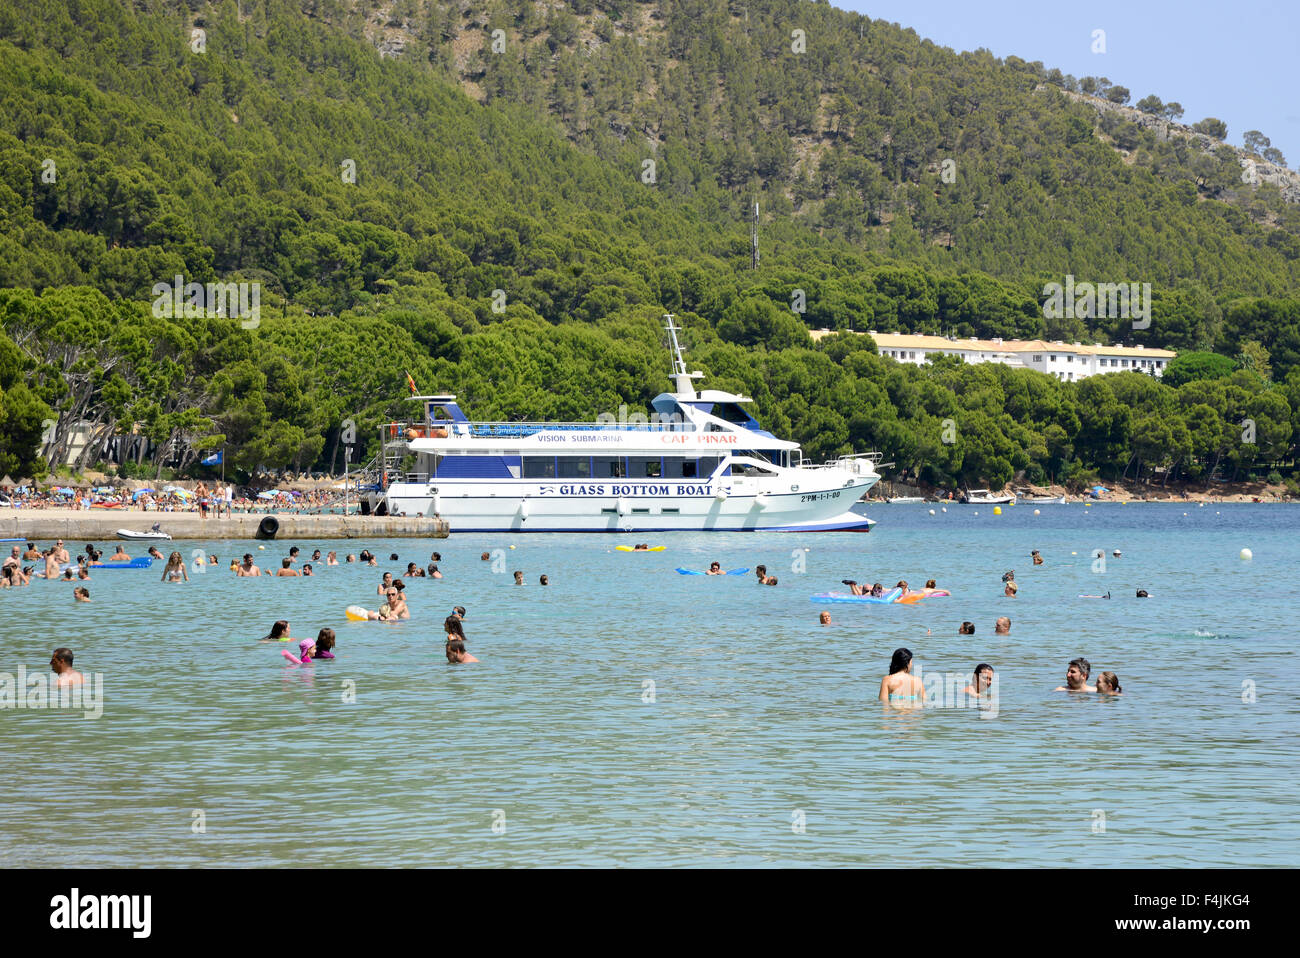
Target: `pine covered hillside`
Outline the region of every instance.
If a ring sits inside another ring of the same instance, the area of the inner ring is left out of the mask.
[[[350,416],[362,431],[399,407],[407,369],[425,386],[454,386],[479,416],[580,418],[648,400],[664,383],[657,317],[668,309],[682,316],[693,360],[721,387],[752,393],[766,424],[823,454],[873,447],[936,480],[1083,477],[1091,470],[1173,468],[1198,476],[1224,462],[1239,471],[1290,461],[1293,410],[1300,409],[1300,212],[1283,177],[1243,183],[1240,151],[1100,109],[1050,68],[982,53],[956,55],[898,27],[809,2],[434,3],[337,0],[6,0],[0,21],[0,472],[40,468],[35,448],[47,415],[62,443],[76,422],[147,433],[152,464],[189,468],[203,450],[223,446],[238,469],[337,462],[339,420]],[[1189,364],[1186,386],[1063,384],[1029,371],[896,367],[860,336],[810,341],[809,327],[1124,342],[1217,352],[1227,359]],[[1151,283],[1155,301],[1148,329],[1121,318],[1044,318],[1043,287],[1070,274],[1082,281]],[[155,285],[183,280],[260,283],[261,326],[248,330],[222,316],[174,319],[151,313]],[[971,445],[940,446],[937,423],[967,409]],[[1250,413],[1268,441],[1238,450],[1233,424]],[[760,267],[751,269],[751,209],[759,205]]]

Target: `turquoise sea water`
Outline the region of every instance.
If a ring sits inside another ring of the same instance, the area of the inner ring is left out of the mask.
[[[218,554],[223,562],[177,586],[160,583],[161,570],[94,572],[91,605],[74,604],[69,583],[0,591],[0,672],[45,671],[52,647],[70,645],[82,672],[104,675],[103,717],[53,710],[0,710],[0,864],[7,866],[311,866],[416,865],[1293,866],[1300,864],[1296,569],[1300,568],[1300,509],[1294,506],[1101,504],[1010,508],[997,518],[989,507],[876,506],[872,534],[680,534],[649,537],[666,552],[628,555],[612,549],[647,536],[477,535],[430,541],[215,543],[176,543]],[[984,660],[999,672],[997,713],[948,706],[896,712],[875,701],[892,650],[913,650],[924,674],[965,673]],[[237,579],[225,569],[231,556],[253,550],[265,569],[292,546],[399,554],[401,563],[323,567],[310,579]],[[378,576],[439,550],[446,579],[408,581],[412,621],[394,625],[347,622],[344,606],[378,607]],[[818,605],[808,599],[847,578],[892,583],[902,576],[915,587],[931,577],[954,594],[915,606]],[[286,665],[278,644],[256,643],[276,618],[289,619],[295,640],[335,627],[338,658],[302,669]],[[1076,655],[1119,675],[1126,693],[1117,700],[1053,692]],[[446,665],[441,622],[454,603],[468,607],[465,628],[478,665]],[[679,577],[674,566],[703,569],[715,558],[726,569],[765,563],[781,584],[758,588],[751,577]],[[1004,570],[1015,569],[1020,597],[1001,597]],[[1013,618],[1010,636],[993,635],[995,617]],[[1095,549],[1106,550],[1105,572],[1093,571]],[[961,620],[976,622],[976,636],[957,635]],[[1033,568],[1029,549],[1040,549],[1047,564]],[[1077,598],[1110,589],[1111,601]],[[836,624],[817,626],[824,607]]]

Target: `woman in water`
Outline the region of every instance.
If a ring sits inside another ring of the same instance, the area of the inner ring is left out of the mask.
[[[436,563],[430,563],[427,569],[427,578],[439,579],[443,578],[442,572],[440,572]]]
[[[179,551],[173,551],[169,557],[163,573],[161,581],[172,582],[189,581],[188,576],[182,556]]]
[[[711,563],[709,568],[706,574],[711,575],[720,575],[724,574],[720,567],[720,563],[716,561]]]
[[[1118,695],[1122,693],[1122,689],[1118,677],[1115,672],[1107,671],[1100,674],[1096,685],[1096,689],[1099,694]]]
[[[273,625],[268,635],[259,640],[259,642],[282,641],[290,641],[290,623],[286,620],[277,620]]]
[[[976,696],[988,695],[994,678],[994,670],[992,666],[986,663],[979,663],[973,671],[973,679],[972,684],[965,687],[964,694]]]
[[[444,622],[444,628],[447,635],[446,642],[450,643],[454,641],[459,641],[463,642],[467,641],[460,617],[455,615],[451,615],[446,618]]]
[[[964,621],[959,628],[959,635],[975,635],[975,627],[972,621]]]
[[[336,551],[332,550],[327,555],[326,564],[329,566],[335,566],[339,564],[337,557]]]
[[[383,596],[387,594],[392,589],[393,577],[392,573],[385,572],[377,589],[377,594]]]
[[[924,693],[923,682],[911,674],[912,653],[907,648],[901,648],[894,651],[891,661],[889,674],[882,679],[878,700],[889,704],[902,703],[897,707],[911,707],[924,704]]]

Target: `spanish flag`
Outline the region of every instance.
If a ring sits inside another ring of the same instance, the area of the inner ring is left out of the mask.
[[[408,386],[412,395],[415,395],[417,391],[416,383],[407,371],[406,378]]]

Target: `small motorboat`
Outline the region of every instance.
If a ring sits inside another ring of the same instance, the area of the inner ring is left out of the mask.
[[[1048,496],[1044,497],[1020,497],[1017,501],[1021,504],[1026,504],[1039,505],[1043,504],[1054,505],[1062,505],[1067,504],[1067,500],[1065,496]]]
[[[143,532],[125,529],[118,529],[116,533],[120,539],[136,541],[150,541],[171,540],[172,536],[160,530],[160,524],[155,523],[150,531]]]
[[[900,496],[887,499],[887,503],[892,505],[905,504],[920,504],[925,502],[924,497],[916,496]]]
[[[1002,505],[1015,504],[1017,498],[1014,494],[992,495],[988,489],[976,489],[974,490],[967,490],[959,501],[964,504],[995,505]]]

